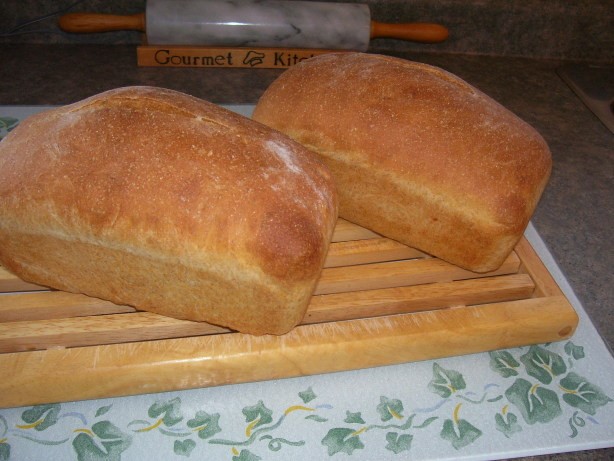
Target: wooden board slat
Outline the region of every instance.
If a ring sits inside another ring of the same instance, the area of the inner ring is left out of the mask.
[[[34,291],[47,290],[48,288],[44,287],[24,281],[18,278],[13,274],[5,269],[4,267],[0,266],[0,293],[6,292],[29,291]]]
[[[348,241],[375,238],[381,238],[380,235],[370,230],[343,219],[338,219],[332,237],[332,242]]]
[[[420,258],[425,258],[430,256],[418,250],[406,246],[396,241],[385,238],[370,238],[366,239],[331,243],[324,266],[325,268],[364,264],[376,262]]]
[[[435,258],[398,261],[351,266],[328,268],[323,269],[315,291],[316,295],[351,291],[364,290],[410,285],[484,277],[518,272],[520,262],[516,254],[512,252],[499,269],[488,273],[480,274],[475,273]]]
[[[565,339],[577,320],[572,309],[564,308],[566,300],[560,297],[549,297],[400,315],[300,326],[283,336],[252,336],[236,333],[54,350],[0,354],[0,368],[11,378],[0,380],[0,407],[22,406],[53,402],[167,391],[291,377],[402,363]]]
[[[441,282],[354,292],[348,292],[314,296],[308,309],[303,323],[311,323],[372,317],[479,304],[530,298],[536,286],[527,274],[514,274],[497,277],[472,279],[450,282]]]
[[[43,292],[36,295],[52,298],[45,306],[42,318],[0,323],[0,353],[118,343],[143,340],[175,338],[202,335],[226,333],[230,330],[205,323],[174,319],[152,313],[128,311],[121,314],[108,313],[104,315],[72,316],[58,302],[67,301],[66,297],[58,299],[57,294],[71,295],[80,300],[86,296],[57,292]],[[452,307],[461,305],[480,304],[526,298],[530,296],[535,287],[528,275],[523,273],[499,277],[494,280],[481,279],[374,290],[314,296],[302,324],[308,324],[365,318]],[[63,318],[56,315],[53,319],[45,313],[57,309],[67,315]],[[12,295],[4,298],[16,298],[16,302],[26,295]],[[99,300],[90,297],[96,307]],[[28,309],[27,315],[33,315]],[[116,307],[130,309],[124,306]]]
[[[117,305],[107,301],[78,294],[56,291],[39,291],[41,292],[13,294],[0,297],[0,322],[9,322],[86,316],[135,312],[133,307]]]
[[[516,246],[515,251],[522,259],[522,265],[519,272],[528,273],[536,284],[536,289],[535,296],[563,296],[563,293],[552,276],[544,265],[535,251],[526,239],[522,238]]]
[[[49,349],[119,343],[134,341],[145,341],[155,339],[194,336],[230,332],[226,329],[204,323],[180,320],[146,312],[136,312],[132,313],[33,321],[15,322],[0,324],[0,352],[16,352],[43,349]]]

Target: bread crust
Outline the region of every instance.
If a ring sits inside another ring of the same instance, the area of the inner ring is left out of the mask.
[[[257,104],[253,118],[285,133],[320,155],[335,176],[340,198],[339,216],[472,271],[484,272],[496,269],[510,253],[525,229],[550,175],[551,155],[543,138],[529,125],[489,97],[454,75],[435,67],[392,57],[360,53],[338,53],[315,57],[285,71],[266,91]]]
[[[283,334],[301,321],[321,270],[337,216],[337,198],[331,174],[315,155],[281,133],[213,104],[174,91],[150,87],[127,87],[103,93],[74,104],[28,117],[0,143],[0,260],[7,268],[26,280],[63,290],[82,293],[170,316],[218,324],[251,334]]]

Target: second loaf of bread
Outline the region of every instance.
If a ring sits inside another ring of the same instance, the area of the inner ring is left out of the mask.
[[[285,133],[320,155],[332,172],[337,184],[340,201],[339,213],[342,217],[467,269],[482,272],[496,269],[510,253],[525,229],[549,177],[551,166],[550,152],[543,139],[533,128],[496,102],[459,78],[439,68],[396,58],[358,53],[340,53],[320,56],[303,62],[285,71],[267,90],[257,104],[253,118]]]
[[[214,323],[252,334],[283,334],[301,321],[323,265],[337,215],[337,197],[330,173],[315,155],[281,133],[218,106],[178,92],[150,87],[133,87],[109,91],[74,104],[35,115],[25,120],[0,143],[0,262],[26,280],[67,291],[78,292],[174,317]]]

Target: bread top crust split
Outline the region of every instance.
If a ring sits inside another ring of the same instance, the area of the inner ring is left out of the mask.
[[[337,198],[333,181],[327,169],[314,154],[281,133],[218,106],[175,91],[149,87],[127,87],[102,93],[77,103],[35,115],[25,120],[0,143],[0,227],[6,231],[54,235],[62,239],[89,243],[165,261],[173,261],[191,268],[225,272],[236,264],[247,269],[229,275],[239,280],[243,277],[255,277],[263,283],[315,285],[323,264],[337,215]],[[11,256],[0,251],[4,260]]]
[[[527,225],[550,174],[551,156],[548,147],[536,130],[497,102],[454,75],[436,67],[391,57],[359,53],[333,53],[312,58],[288,69],[268,88],[256,106],[253,118],[285,133],[325,157],[386,176],[386,180],[427,199],[439,208],[467,215],[479,228],[483,223],[499,225],[508,233],[521,233]],[[348,206],[343,200],[342,184],[337,184],[341,195],[340,216],[345,217]]]

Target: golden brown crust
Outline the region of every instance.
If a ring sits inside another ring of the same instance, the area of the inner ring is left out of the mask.
[[[256,107],[253,118],[285,133],[321,155],[335,177],[340,197],[340,216],[456,264],[477,271],[494,270],[505,259],[525,229],[550,174],[551,158],[548,148],[541,136],[527,124],[495,101],[452,74],[434,67],[396,58],[358,53],[340,53],[319,56],[288,69],[267,89]]]
[[[130,87],[107,92],[68,106],[26,118],[0,145],[0,262],[31,281],[112,300],[172,316],[216,323],[253,334],[285,333],[301,319],[324,262],[337,211],[337,198],[330,173],[315,155],[279,132],[217,106],[174,91],[145,87]],[[45,248],[57,248],[56,255],[45,254]]]

